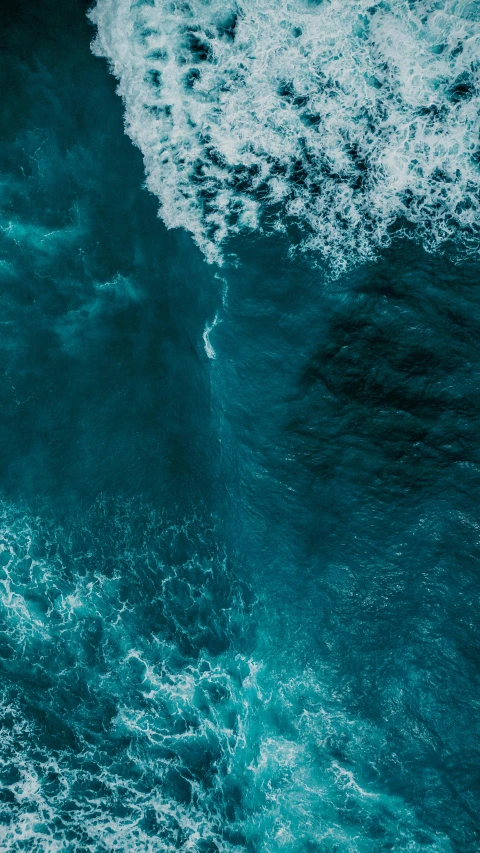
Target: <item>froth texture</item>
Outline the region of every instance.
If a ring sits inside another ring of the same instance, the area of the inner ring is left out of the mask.
[[[282,673],[262,654],[256,628],[254,591],[237,579],[238,572],[216,540],[215,530],[194,518],[174,526],[146,505],[101,500],[94,506],[87,520],[67,530],[33,517],[21,507],[0,501],[0,658],[2,662],[0,782],[0,847],[2,851],[122,853],[268,853],[322,851],[329,853],[377,853],[381,849],[419,853],[453,853],[446,835],[423,826],[402,796],[382,790],[378,776],[389,760],[385,731],[349,714],[310,668]]]
[[[292,247],[315,251],[340,268],[352,260],[370,258],[400,231],[417,237],[430,250],[451,240],[466,249],[476,247],[480,227],[479,166],[480,11],[477,3],[453,0],[368,0],[317,2],[310,0],[266,0],[169,2],[165,0],[99,0],[90,17],[98,28],[93,51],[109,59],[125,103],[127,132],[143,152],[149,188],[159,197],[161,215],[168,227],[186,227],[210,260],[220,260],[227,238],[243,230],[288,231]]]

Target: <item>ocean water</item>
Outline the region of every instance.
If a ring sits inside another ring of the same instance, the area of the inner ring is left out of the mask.
[[[477,2],[250,0],[240,3],[99,0],[93,10],[80,0],[2,4],[0,64],[2,83],[0,163],[1,390],[0,546],[0,851],[43,853],[241,853],[476,853],[480,848],[480,570],[480,435],[479,82],[480,10]]]

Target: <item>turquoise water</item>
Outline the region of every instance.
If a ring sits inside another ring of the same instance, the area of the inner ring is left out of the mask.
[[[477,7],[446,3],[356,5],[350,19],[336,4],[290,3],[288,28],[267,0],[235,10],[211,4],[129,4],[100,0],[95,14],[99,41],[83,2],[42,0],[34,4],[4,4],[1,43],[2,106],[0,257],[1,294],[0,643],[0,850],[153,853],[160,851],[291,853],[473,853],[479,849],[479,517],[480,477],[478,186],[478,70],[471,55],[479,35]],[[298,123],[328,142],[331,162],[313,187],[324,150],[295,166]],[[341,145],[355,103],[357,125],[369,108],[372,139],[361,166],[352,123],[348,163]],[[420,114],[399,61],[411,59],[418,101],[429,88],[430,119],[402,142]],[[332,81],[316,90],[307,79],[308,59]],[[385,66],[386,49],[402,31],[394,72]],[[168,104],[181,68],[186,97]],[[108,56],[120,83],[123,104],[104,58]],[[326,105],[332,90],[341,92],[331,113]],[[268,39],[274,48],[270,64],[263,62]],[[237,160],[237,178],[230,177],[229,158]],[[237,145],[242,133],[252,143],[248,150]],[[280,122],[276,97],[287,103]]]

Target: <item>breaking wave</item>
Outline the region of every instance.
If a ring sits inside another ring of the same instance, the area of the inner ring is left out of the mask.
[[[160,199],[160,213],[167,226],[187,228],[210,261],[221,261],[227,239],[244,230],[288,232],[291,248],[318,252],[340,269],[352,261],[371,258],[399,232],[417,238],[431,251],[451,241],[468,252],[477,246],[480,226],[480,6],[467,0],[240,0],[138,0],[99,0],[90,15],[98,30],[92,50],[109,59],[125,103],[127,132],[143,153],[149,189]]]

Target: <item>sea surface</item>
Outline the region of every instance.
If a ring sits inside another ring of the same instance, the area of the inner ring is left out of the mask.
[[[93,10],[82,0],[3,1],[0,22],[0,736],[0,852],[5,853],[477,853],[480,848],[480,7],[475,0],[238,0],[99,0]]]

